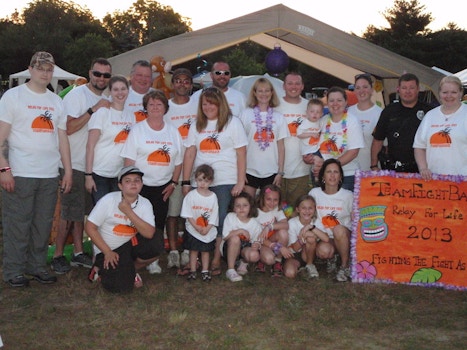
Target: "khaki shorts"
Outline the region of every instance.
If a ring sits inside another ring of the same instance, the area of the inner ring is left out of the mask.
[[[66,194],[61,193],[61,218],[65,220],[72,221],[78,221],[76,222],[84,221],[85,215],[88,211],[86,210],[87,208],[92,209],[91,199],[90,195],[86,192],[85,187],[85,181],[84,172],[73,169],[72,178],[72,187],[70,192]],[[60,177],[62,178],[64,174],[64,170],[60,168]]]
[[[283,178],[281,184],[281,199],[294,208],[297,200],[301,195],[308,194],[311,189],[310,185],[310,176],[306,175],[301,177],[291,179],[287,179]]]
[[[168,216],[172,217],[176,217],[180,216],[183,199],[184,197],[182,191],[182,186],[179,185],[175,187],[175,188],[169,199]]]

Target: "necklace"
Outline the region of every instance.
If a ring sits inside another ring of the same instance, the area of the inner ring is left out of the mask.
[[[137,197],[137,199],[134,205],[134,207],[131,203],[130,205],[131,209],[135,209],[137,206],[139,202],[139,197]],[[122,200],[124,199],[123,192],[122,194]]]
[[[325,128],[324,137],[325,143],[327,148],[329,152],[332,156],[337,156],[341,154],[345,151],[347,144],[347,113],[344,114],[341,120],[342,136],[342,144],[338,149],[336,143],[336,138],[334,135],[330,138],[330,132],[332,117],[330,114],[328,116]]]
[[[267,110],[266,121],[266,126],[263,128],[263,124],[260,112],[261,112],[259,107],[255,106],[253,110],[254,112],[256,128],[256,132],[258,136],[256,141],[263,152],[268,147],[271,140],[272,128],[273,109],[269,106]],[[263,137],[263,132],[265,132],[265,137]]]

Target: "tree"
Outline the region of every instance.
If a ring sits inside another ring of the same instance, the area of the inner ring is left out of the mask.
[[[52,53],[57,64],[69,69],[67,62],[75,59],[67,53],[77,50],[71,50],[67,46],[76,44],[78,39],[85,37],[89,32],[99,36],[104,47],[110,46],[110,36],[100,22],[94,18],[91,12],[71,2],[70,3],[59,0],[35,0],[20,14],[14,13],[11,18],[0,21],[0,47],[9,49],[0,51],[1,74],[10,74],[26,68],[33,53],[40,50]],[[81,61],[81,67],[75,66],[77,74],[87,73],[90,60],[96,56],[88,57],[81,54],[77,54]],[[99,56],[110,54],[109,50],[102,52]]]
[[[400,0],[395,0],[393,8],[387,10],[383,13],[383,17],[389,22],[389,28],[377,28],[372,25],[368,26],[362,37],[366,40],[404,56],[412,59],[428,66],[437,66],[451,72],[456,72],[467,67],[467,57],[464,52],[467,45],[467,32],[458,28],[454,23],[448,24],[448,27],[437,32],[430,31],[427,27],[433,19],[430,13],[425,13],[425,6],[419,4],[418,0],[412,0],[408,1]]]
[[[184,17],[174,12],[170,6],[164,6],[153,0],[138,0],[126,11],[117,11],[104,17],[103,24],[112,37],[113,43],[116,50],[119,53],[162,39],[191,31],[191,23],[188,18]]]

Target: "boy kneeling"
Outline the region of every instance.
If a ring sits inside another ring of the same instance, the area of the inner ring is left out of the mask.
[[[142,287],[142,279],[136,271],[155,261],[159,253],[157,246],[157,242],[153,239],[155,230],[155,220],[152,205],[149,200],[139,195],[143,185],[142,179],[143,173],[137,168],[133,166],[126,166],[118,174],[118,186],[122,192],[111,192],[99,200],[88,217],[85,227],[86,232],[94,244],[95,262],[91,273],[98,271],[103,287],[107,290],[114,293],[129,292],[135,287]]]

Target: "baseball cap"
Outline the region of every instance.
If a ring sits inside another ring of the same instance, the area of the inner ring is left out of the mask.
[[[185,68],[177,68],[177,69],[173,71],[172,78],[172,79],[176,79],[178,76],[183,75],[187,76],[191,81],[192,79],[192,75],[191,71]]]
[[[50,53],[43,51],[39,51],[34,54],[31,59],[30,64],[31,67],[36,65],[47,64],[55,65],[55,62],[53,57]]]
[[[132,174],[138,174],[141,176],[145,175],[144,174],[140,169],[132,165],[131,166],[127,166],[121,169],[119,173],[118,174],[118,182],[121,182],[122,178],[127,175]]]

